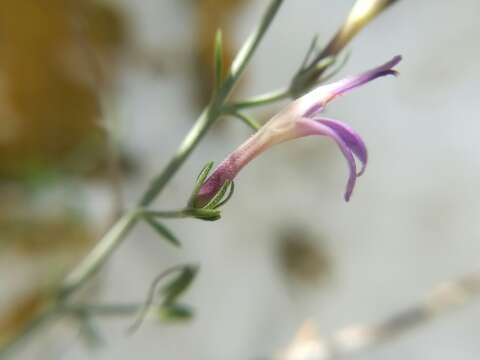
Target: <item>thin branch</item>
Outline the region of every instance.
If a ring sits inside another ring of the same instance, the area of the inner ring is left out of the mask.
[[[104,236],[84,259],[80,263],[65,279],[60,287],[59,298],[63,299],[69,295],[77,289],[93,276],[111,255],[120,243],[119,239],[122,239],[137,222],[139,218],[136,210],[128,212],[122,216]]]
[[[237,112],[239,111],[229,112],[228,114],[238,118],[244,122],[244,123],[255,131],[259,130],[261,127],[261,125],[257,123],[254,119],[248,116],[243,113]]]
[[[130,316],[136,314],[145,305],[140,303],[110,304],[95,304],[82,303],[78,304],[72,304],[66,305],[62,308],[62,312],[69,314],[69,313],[85,315],[91,317],[107,317]]]
[[[290,97],[290,93],[288,89],[282,88],[271,92],[253,97],[250,99],[230,103],[226,104],[223,108],[225,112],[229,112],[247,108],[257,107],[267,105]]]
[[[280,358],[284,360],[292,360],[295,354],[309,349],[309,358],[322,360],[348,358],[362,352],[379,346],[429,323],[433,320],[442,316],[471,302],[480,296],[480,271],[462,276],[455,280],[440,284],[430,291],[424,299],[415,304],[389,316],[382,321],[375,324],[351,325],[337,331],[326,337],[319,336],[309,331],[303,335],[301,330],[297,338]]]
[[[148,206],[158,196],[165,186],[177,171],[219,116],[225,101],[230,94],[265,34],[283,1],[284,0],[273,0],[270,3],[257,29],[251,34],[242,47],[233,61],[229,74],[219,90],[217,95],[202,113],[200,117],[182,142],[177,152],[163,170],[152,182],[150,186],[141,199],[140,206]]]
[[[312,39],[312,40],[305,56],[300,67],[301,70],[305,68],[310,59],[311,55],[317,50],[318,36],[318,34],[316,34]]]
[[[140,327],[144,320],[146,315],[147,315],[148,311],[152,306],[154,302],[158,286],[167,276],[175,272],[182,271],[185,267],[185,265],[178,265],[168,269],[157,276],[152,283],[148,294],[147,299],[141,308],[137,318],[135,322],[128,328],[128,333],[132,334]]]
[[[192,215],[186,210],[188,209],[182,209],[180,210],[163,211],[151,210],[142,210],[141,213],[143,215],[155,217],[166,218],[184,218],[189,217]]]
[[[425,325],[431,321],[472,301],[480,295],[480,272],[465,275],[455,280],[442,283],[435,287],[422,301],[388,317],[384,320],[377,324],[368,325],[353,326],[345,328],[333,334],[329,340],[334,353],[338,356],[342,356],[351,355],[355,352],[380,345],[385,342],[393,340],[397,337],[413,330],[420,326]]]

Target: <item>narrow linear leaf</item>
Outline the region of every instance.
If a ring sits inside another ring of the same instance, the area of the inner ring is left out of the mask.
[[[151,226],[153,230],[172,244],[177,247],[182,246],[180,242],[176,237],[169,229],[152,217],[147,215],[145,216],[144,217],[145,221]]]
[[[194,316],[193,310],[189,306],[181,304],[176,303],[174,304],[167,305],[160,307],[159,312],[159,317],[164,321],[184,321],[189,320]]]
[[[230,200],[230,199],[233,195],[235,186],[233,181],[231,181],[228,188],[228,193],[226,197],[215,206],[215,210],[216,209],[222,206]]]
[[[232,181],[230,180],[226,180],[222,186],[218,191],[213,197],[203,208],[208,209],[213,209],[221,202],[225,195],[228,188],[229,188]]]
[[[216,33],[215,40],[215,51],[214,55],[215,67],[215,91],[218,91],[222,83],[223,78],[222,73],[223,75],[223,50],[222,37],[222,33],[220,29],[218,29]]]
[[[212,168],[214,163],[213,162],[208,162],[202,169],[197,177],[196,184],[201,186],[204,182],[205,180]]]
[[[177,265],[166,270],[157,276],[152,283],[145,302],[142,307],[135,322],[128,328],[128,333],[132,334],[137,331],[142,324],[149,311],[153,308],[163,307],[171,305],[174,301],[191,283],[198,269],[198,266],[188,264],[186,265]],[[159,284],[172,274],[180,271],[180,275],[173,280],[164,288],[158,289]],[[164,297],[160,304],[155,304],[155,300],[158,292],[160,292]]]
[[[326,74],[319,79],[317,83],[323,83],[329,80],[339,73],[344,67],[350,58],[351,52],[347,50],[345,54],[339,63],[334,67],[330,73]],[[334,61],[331,66],[333,67],[338,61],[339,57],[340,56],[336,55]]]
[[[85,341],[88,347],[92,349],[97,349],[105,345],[105,341],[101,335],[100,335],[99,331],[95,325],[90,317],[86,315],[79,316],[80,326],[80,333]]]
[[[317,49],[318,39],[318,34],[316,34],[313,38],[311,42],[307,52],[304,58],[300,67],[300,71],[301,71],[308,67],[308,63],[310,59],[314,53]]]
[[[162,287],[160,291],[164,298],[162,302],[163,305],[169,305],[175,303],[179,296],[183,294],[186,291],[193,281],[198,271],[198,267],[191,265],[189,265],[184,267],[179,275],[178,275],[171,281],[163,287]]]
[[[202,169],[197,177],[194,189],[193,190],[188,202],[188,207],[193,207],[196,198],[199,191],[201,187],[205,181],[212,168],[214,163],[212,162],[208,162]]]
[[[238,118],[251,128],[256,131],[260,129],[261,127],[261,125],[256,121],[252,118],[248,116],[243,113],[237,111],[230,114]]]

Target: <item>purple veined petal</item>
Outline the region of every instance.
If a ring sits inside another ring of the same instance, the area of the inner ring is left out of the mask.
[[[303,116],[308,118],[312,118],[324,111],[325,105],[326,102],[318,102],[308,109],[308,111],[303,114]]]
[[[334,96],[337,96],[373,80],[379,77],[390,75],[395,75],[395,76],[399,73],[391,68],[395,67],[401,60],[402,58],[399,54],[386,63],[356,76],[353,76],[333,83],[326,86],[330,89]]]
[[[338,133],[333,128],[313,119],[307,118],[302,118],[298,123],[298,124],[305,136],[312,135],[321,135],[330,137],[336,142],[343,154],[347,162],[349,169],[349,176],[344,197],[346,201],[349,201],[355,185],[357,175],[355,159],[351,149]]]
[[[298,100],[302,101],[303,100],[308,107],[302,115],[309,118],[313,117],[322,111],[326,104],[336,97],[345,93],[355,88],[373,80],[379,77],[390,75],[398,75],[397,71],[391,69],[400,62],[402,58],[399,54],[386,63],[356,76],[349,77],[339,81],[329,84],[320,86],[305,95]]]
[[[368,161],[368,152],[365,144],[363,140],[359,134],[349,126],[337,120],[323,117],[321,118],[316,117],[317,118],[312,119],[323,124],[329,127],[333,130],[338,134],[361,163],[362,165],[361,170],[357,174],[357,176],[361,176],[364,172]]]

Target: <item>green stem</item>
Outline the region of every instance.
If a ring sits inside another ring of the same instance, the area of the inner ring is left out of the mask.
[[[154,178],[151,184],[142,197],[139,204],[140,206],[145,207],[151,204],[151,203],[159,194],[188,157],[209,129],[218,115],[217,111],[210,110],[213,105],[209,105],[202,113],[179,147],[176,153],[158,176]]]
[[[220,109],[242,73],[276,14],[283,0],[272,0],[263,17],[258,27],[246,41],[233,62],[230,72],[217,95],[202,113],[199,118],[184,139],[176,153],[164,169],[153,181],[140,200],[140,207],[147,207],[159,194],[188,157],[221,113]],[[66,279],[61,289],[61,295],[66,296],[80,286],[94,274],[111,255],[138,220],[138,214],[136,210],[121,217],[105,236],[100,240],[96,246],[78,266]]]
[[[219,90],[217,96],[203,112],[199,119],[183,141],[176,153],[160,174],[154,179],[149,188],[141,199],[140,206],[147,206],[154,200],[177,171],[216,120],[221,113],[225,100],[227,99],[251,58],[276,14],[283,0],[273,0],[267,9],[257,29],[250,35],[233,61],[229,74]]]
[[[280,89],[264,94],[242,101],[230,103],[224,107],[224,111],[229,113],[236,110],[255,107],[266,105],[285,99],[290,97],[290,93],[288,89]]]
[[[243,121],[245,124],[251,128],[256,131],[260,129],[261,125],[256,122],[255,120],[244,114],[236,111],[232,112],[229,112],[228,114],[236,117]]]
[[[134,315],[138,313],[141,308],[142,310],[143,304],[137,303],[127,303],[123,304],[71,304],[63,307],[61,312],[67,313],[80,314],[88,316],[125,316]]]
[[[137,222],[139,218],[139,214],[137,210],[133,210],[122,216],[110,229],[90,252],[70,274],[64,280],[60,288],[59,295],[60,299],[63,299],[82,285],[95,274],[98,270],[105,262],[119,245],[124,236],[130,231]]]
[[[144,215],[149,216],[164,218],[185,218],[190,216],[190,214],[184,209],[180,210],[164,211],[154,211],[146,210],[142,212]]]
[[[168,218],[172,219],[189,218],[194,218],[206,220],[215,220],[219,218],[219,212],[221,212],[217,209],[218,205],[214,208],[185,208],[181,210],[167,211],[157,211],[145,210],[141,211],[141,214],[147,217],[153,217]]]

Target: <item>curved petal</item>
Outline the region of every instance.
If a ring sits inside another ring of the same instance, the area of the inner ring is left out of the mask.
[[[320,135],[327,136],[333,139],[337,144],[342,152],[344,156],[347,161],[349,168],[349,176],[344,197],[346,201],[349,201],[355,185],[357,176],[355,159],[350,148],[345,141],[333,128],[313,119],[303,118],[297,123],[302,129],[305,135],[305,136],[312,135]]]
[[[402,58],[399,54],[389,61],[384,64],[358,75],[354,76],[326,85],[332,93],[333,97],[334,96],[340,95],[346,92],[382,76],[391,75],[398,75],[397,71],[391,69],[400,62]]]
[[[357,132],[347,125],[337,120],[321,117],[312,119],[329,127],[337,133],[355,155],[362,164],[361,170],[357,174],[357,176],[361,176],[364,172],[368,161],[368,152],[365,144],[362,138]]]
[[[356,177],[361,175],[364,171],[368,160],[368,155],[366,147],[360,136],[352,129],[339,121],[317,116],[324,108],[329,101],[346,92],[381,76],[397,74],[393,67],[400,62],[402,56],[397,56],[388,62],[380,66],[356,76],[341,80],[331,84],[318,87],[294,101],[279,113],[272,118],[256,133],[252,136],[226,158],[200,188],[197,205],[201,206],[213,196],[227,180],[232,180],[243,167],[254,158],[273,145],[300,137],[311,135],[322,135],[330,137],[336,142],[347,161],[350,172],[345,193],[345,201],[349,200],[356,182]],[[356,158],[361,162],[362,166],[357,174]]]
[[[402,58],[399,54],[386,63],[361,74],[354,76],[329,84],[320,86],[299,98],[297,101],[302,104],[303,116],[310,118],[314,117],[322,111],[328,102],[332,101],[336,97],[377,78],[388,75],[395,75],[399,74],[395,70],[391,69],[401,61]]]

